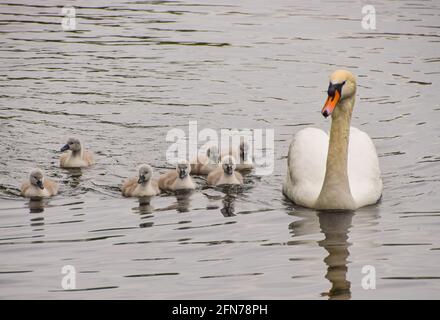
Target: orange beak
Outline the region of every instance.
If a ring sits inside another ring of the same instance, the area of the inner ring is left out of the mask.
[[[333,97],[332,96],[328,96],[328,97],[323,108],[321,112],[324,117],[326,118],[331,115],[333,111],[340,99],[340,93],[336,90]]]

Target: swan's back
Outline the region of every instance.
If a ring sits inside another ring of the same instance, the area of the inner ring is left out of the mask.
[[[209,173],[207,177],[207,181],[208,185],[212,185],[213,186],[217,185],[218,182],[221,178],[223,174],[223,169],[220,167]]]
[[[199,155],[198,159],[197,157],[197,162],[193,161],[192,160],[191,167],[191,174],[198,175],[207,175],[211,172],[215,170],[219,167],[219,165],[215,163],[211,163],[209,158],[205,155]]]
[[[283,187],[283,193],[296,204],[307,207],[313,207],[318,197],[322,187],[325,175],[328,144],[328,135],[322,130],[314,128],[306,128],[296,133],[289,147],[287,177]]]
[[[123,196],[128,197],[134,196],[133,195],[133,193],[136,188],[138,184],[138,179],[135,177],[129,179],[124,182],[122,188],[122,192]]]
[[[178,177],[178,173],[174,170],[171,170],[164,174],[159,177],[158,181],[158,185],[160,189],[165,190],[170,190],[172,186]]]
[[[370,137],[364,132],[351,126],[348,153],[348,174],[350,189],[353,198],[357,208],[376,203],[379,199],[382,193],[383,188],[379,163],[375,147]]]

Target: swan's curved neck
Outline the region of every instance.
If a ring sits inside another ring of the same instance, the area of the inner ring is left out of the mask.
[[[72,149],[71,156],[74,157],[78,157],[82,158],[83,156],[83,148],[79,149],[81,150],[77,150],[73,151]]]
[[[316,205],[317,209],[344,209],[351,210],[355,208],[355,204],[350,191],[347,168],[348,158],[348,151],[351,116],[355,100],[354,96],[340,101],[336,107],[332,115],[332,120],[327,158],[325,179]]]

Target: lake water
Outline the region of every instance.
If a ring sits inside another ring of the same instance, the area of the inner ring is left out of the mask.
[[[67,1],[8,0],[0,3],[0,298],[47,298],[194,299],[198,298],[343,299],[440,298],[440,5],[438,1],[375,1],[377,30],[365,31],[361,26],[363,1],[235,1],[231,0],[139,1],[76,1],[76,31],[61,30],[61,8]],[[349,69],[358,76],[357,102],[351,124],[367,132],[374,140],[379,156],[385,186],[381,203],[352,213],[321,213],[295,206],[284,198],[280,189],[286,173],[286,158],[289,142],[297,131],[310,125],[328,130],[330,122],[319,113],[326,97],[329,73],[338,68]],[[197,178],[200,188],[188,198],[163,195],[155,198],[149,206],[120,196],[120,181],[136,174],[136,164],[149,162],[159,175],[169,167],[165,158],[167,132],[174,127],[188,131],[188,121],[197,120],[199,128],[248,128],[275,129],[275,168],[272,175],[260,177],[248,174],[244,190],[230,194],[204,187],[205,179]],[[19,187],[33,166],[38,166],[61,184],[61,194],[43,203],[33,203],[19,196]],[[96,155],[97,165],[81,171],[70,171],[58,168],[59,150],[69,136],[79,136]],[[65,264],[76,268],[76,290],[65,291],[61,284]],[[376,290],[362,288],[363,266],[374,266],[376,273]]]

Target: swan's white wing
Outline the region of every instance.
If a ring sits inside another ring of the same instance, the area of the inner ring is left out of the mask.
[[[379,199],[382,193],[383,186],[382,183],[379,162],[374,144],[370,137],[364,132],[351,126],[350,133],[348,155],[348,175],[351,193],[357,207],[360,207],[376,203]]]
[[[298,132],[294,137],[289,147],[287,176],[283,186],[283,193],[296,204],[307,207],[313,207],[319,195],[323,184],[325,173],[329,139],[327,134],[322,130],[314,128],[307,128]]]

